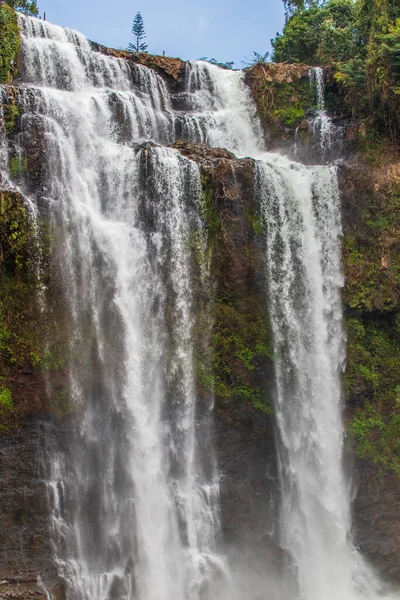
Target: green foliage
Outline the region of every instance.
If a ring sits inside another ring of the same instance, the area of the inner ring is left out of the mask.
[[[146,37],[144,26],[143,19],[140,12],[137,13],[134,19],[131,31],[134,38],[134,42],[129,42],[127,50],[133,52],[138,52],[147,53],[148,46],[144,41]]]
[[[17,119],[21,113],[21,108],[13,101],[11,101],[3,105],[3,111],[4,119],[6,134],[9,135],[11,134],[15,127]]]
[[[335,65],[335,78],[345,92],[346,101],[354,115],[369,119],[368,123],[375,131],[394,140],[400,138],[400,9],[397,0],[328,0],[324,2],[302,2],[301,0],[287,3],[287,19],[282,35],[278,34],[272,42],[275,61],[301,62],[312,65]]]
[[[27,167],[27,159],[22,160],[19,156],[12,156],[11,158],[10,156],[8,167],[10,176],[13,178],[17,178],[18,177],[26,171]]]
[[[275,109],[272,114],[277,118],[284,124],[289,126],[293,126],[297,122],[305,117],[305,110],[302,108],[297,108],[288,104],[284,109]]]
[[[0,389],[0,430],[5,429],[4,421],[12,414],[13,410],[13,403],[12,394],[9,388],[5,386],[1,386]]]
[[[268,314],[257,318],[257,309],[254,305],[254,312],[242,312],[241,307],[218,300],[215,307],[215,326],[211,342],[212,350],[211,361],[201,374],[201,382],[205,387],[213,390],[217,398],[223,402],[234,399],[246,400],[259,410],[267,414],[272,413],[272,406],[266,397],[265,391],[257,380],[256,369],[260,362],[266,359],[272,360],[273,356],[272,337]]]
[[[37,5],[37,0],[6,0],[6,4],[12,8],[24,14],[31,16],[37,16],[39,11]]]
[[[285,16],[287,21],[294,13],[303,10],[308,7],[313,6],[318,4],[318,1],[312,0],[283,0],[284,5],[285,9]]]
[[[250,59],[245,58],[245,62],[244,60],[243,63],[246,67],[250,67],[259,64],[266,64],[271,53],[267,52],[263,54],[253,51],[252,56]]]
[[[350,58],[353,54],[357,39],[354,30],[355,6],[352,0],[330,0],[321,6],[313,3],[308,7],[295,11],[286,24],[282,35],[277,34],[276,38],[271,41],[274,49],[274,61],[279,62],[300,62],[313,65],[328,64]]]
[[[347,366],[345,377],[345,386],[350,402],[358,403],[362,397],[362,404],[357,406],[356,415],[350,426],[350,430],[357,440],[357,451],[360,456],[372,458],[376,463],[394,469],[400,476],[400,346],[397,333],[388,321],[376,320],[364,320],[352,317],[347,320],[348,349]]]
[[[267,123],[273,132],[274,127],[289,126],[293,126],[299,123],[305,116],[307,109],[313,106],[315,95],[314,91],[308,80],[294,77],[289,81],[284,81],[280,83],[269,81],[259,76],[253,84],[253,93],[258,109],[259,114],[263,122]]]
[[[15,72],[15,63],[17,55],[19,51],[20,44],[20,40],[18,22],[16,13],[8,6],[5,3],[0,6],[0,83],[9,83],[12,79]]]
[[[209,58],[204,56],[198,59],[199,60],[204,61],[217,66],[224,69],[231,70],[233,69],[234,65],[234,61],[221,62],[214,58]]]

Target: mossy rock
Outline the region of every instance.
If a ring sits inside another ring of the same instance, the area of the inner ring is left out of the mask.
[[[343,203],[343,222],[345,230],[343,249],[345,280],[344,302],[348,307],[371,313],[389,313],[400,309],[400,186],[397,173],[397,166],[388,164],[367,169],[366,165],[362,164],[342,169],[341,187]]]
[[[17,121],[21,114],[21,107],[17,103],[15,98],[15,94],[12,94],[7,102],[3,106],[3,113],[6,135],[9,136],[16,129]]]
[[[16,74],[16,60],[20,46],[20,35],[18,23],[17,13],[6,4],[0,4],[0,83],[9,83]]]
[[[217,300],[214,309],[214,328],[211,340],[211,355],[210,368],[202,373],[202,381],[204,385],[212,388],[219,403],[225,404],[235,400],[248,402],[265,414],[269,414],[273,411],[272,405],[266,396],[266,391],[260,376],[260,367],[263,363],[272,361],[273,356],[271,327],[268,313],[260,316],[256,298],[248,298],[246,302],[236,305]]]
[[[344,254],[346,278],[345,295],[345,300],[348,306],[372,312],[377,311],[385,312],[390,311],[399,306],[400,269],[400,258],[397,252],[392,251],[390,247],[386,249],[377,236],[374,244],[371,238],[361,238],[357,236],[346,235],[344,239]],[[386,218],[382,217],[375,222],[377,227],[385,227],[387,223]]]
[[[13,399],[11,390],[7,386],[3,385],[0,388],[0,431],[7,429],[8,418],[12,415],[14,407],[13,404]]]
[[[341,166],[340,185],[342,200],[342,217],[344,230],[343,251],[345,281],[344,296],[347,336],[347,364],[344,381],[347,400],[352,417],[349,429],[355,440],[356,452],[362,457],[370,459],[383,469],[390,468],[400,475],[400,367],[400,171],[395,153],[386,151],[380,144],[370,144],[353,164]]]
[[[347,367],[345,375],[345,387],[349,401],[354,407],[354,415],[349,427],[357,443],[356,449],[359,456],[372,458],[374,462],[394,470],[400,476],[400,323],[393,315],[390,319],[384,318],[364,318],[351,315],[347,320],[348,351],[347,356]]]
[[[35,301],[36,292],[39,285],[39,277],[37,271],[39,249],[37,235],[32,217],[27,208],[21,195],[16,192],[10,190],[0,192],[0,272],[1,276],[0,297],[0,341],[1,375],[6,375],[9,369],[16,365],[23,365],[29,358],[31,354],[35,354],[38,343],[38,328]]]
[[[305,117],[308,110],[314,107],[316,94],[315,87],[310,81],[308,75],[309,67],[302,65],[268,64],[255,66],[246,75],[246,79],[251,88],[253,97],[256,104],[261,121],[269,133],[278,134],[283,128],[293,128],[299,125]]]

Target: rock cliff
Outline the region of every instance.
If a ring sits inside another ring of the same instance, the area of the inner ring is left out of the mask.
[[[200,166],[202,181],[202,214],[208,234],[209,267],[209,297],[200,299],[211,306],[210,354],[199,358],[199,390],[203,399],[215,394],[215,436],[217,457],[221,475],[221,518],[226,543],[244,542],[268,550],[279,560],[274,531],[279,492],[277,488],[273,406],[274,386],[272,340],[266,300],[267,283],[263,265],[263,230],[254,189],[254,161],[237,158],[227,151],[179,140],[173,147]],[[400,535],[399,360],[399,215],[400,177],[394,148],[380,146],[373,153],[360,123],[352,122],[340,102],[340,90],[327,87],[337,122],[344,130],[346,164],[339,164],[344,226],[343,261],[345,278],[344,301],[349,356],[344,381],[349,439],[355,455],[353,472],[355,481],[354,524],[356,540],[363,552],[391,579],[400,581]],[[1,309],[0,351],[1,363],[0,413],[1,495],[0,524],[7,534],[0,539],[0,556],[5,557],[0,570],[0,598],[45,598],[36,576],[40,576],[60,599],[63,590],[55,575],[49,531],[50,525],[44,472],[37,457],[45,451],[46,428],[66,429],[70,418],[65,393],[63,349],[65,342],[62,308],[57,302],[57,275],[54,271],[45,221],[39,234],[32,229],[27,200],[13,190],[0,187]],[[257,105],[269,149],[293,153],[293,144],[298,140],[299,158],[309,163],[318,158],[308,118],[315,109],[307,65],[274,65],[253,66],[244,75]],[[39,127],[30,141],[30,154],[22,161],[16,151],[18,137],[24,132],[21,113],[11,79],[16,74],[18,46],[13,12],[0,6],[0,29],[9,31],[10,45],[1,49],[0,78],[4,83],[3,127],[7,137],[10,175],[24,189],[44,190],[46,175],[41,158],[46,145]],[[179,60],[112,50],[93,43],[96,51],[143,64],[161,74],[173,95],[183,91],[185,63]],[[52,288],[54,303],[50,318],[42,319],[39,297],[42,285]],[[45,385],[47,377],[57,381],[58,395],[49,397]],[[49,350],[49,327],[53,343]],[[34,270],[40,264],[39,276]]]

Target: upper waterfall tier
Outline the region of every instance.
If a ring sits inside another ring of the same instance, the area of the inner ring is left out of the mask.
[[[77,104],[86,103],[86,109],[96,111],[100,105],[107,106],[109,117],[102,125],[117,132],[123,143],[138,143],[149,140],[163,144],[172,144],[178,137],[218,147],[224,147],[240,156],[258,154],[263,148],[261,128],[241,71],[224,71],[213,65],[200,61],[186,64],[182,93],[171,95],[163,79],[153,70],[127,60],[106,56],[93,50],[87,40],[79,33],[29,17],[20,17],[22,36],[21,100],[25,108],[51,117],[61,110],[65,114]],[[26,87],[33,88],[36,92],[26,91]]]

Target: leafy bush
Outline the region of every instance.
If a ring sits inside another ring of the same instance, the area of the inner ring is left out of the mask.
[[[325,2],[297,0],[287,0],[285,4],[286,8],[287,20],[282,34],[278,34],[271,42],[274,49],[273,58],[276,62],[299,62],[312,65],[334,65],[336,69],[335,78],[345,91],[346,101],[350,105],[353,115],[368,119],[368,123],[373,131],[396,142],[400,141],[400,3],[396,0],[377,0],[373,2],[366,0],[329,0]]]
[[[6,5],[0,5],[0,83],[7,83],[12,79],[15,60],[19,50],[20,42],[18,22],[16,13]]]

